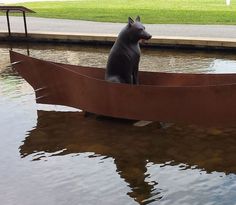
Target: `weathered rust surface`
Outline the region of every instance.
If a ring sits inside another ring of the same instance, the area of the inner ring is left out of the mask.
[[[33,58],[14,52],[10,51],[10,56],[14,69],[35,89],[36,99],[36,103],[64,105],[77,108],[101,115],[139,120],[192,123],[207,125],[231,125],[236,123],[236,74],[185,74],[150,72],[140,72],[140,85],[133,85],[108,82],[104,80],[104,70],[100,68],[92,68],[54,63]]]

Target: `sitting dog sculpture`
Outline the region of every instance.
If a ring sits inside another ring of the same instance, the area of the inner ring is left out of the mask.
[[[129,16],[128,23],[123,30],[119,33],[118,37],[111,50],[109,56],[107,64],[105,78],[107,81],[119,83],[138,84],[138,70],[140,58],[140,50],[139,41],[143,39],[146,40],[150,39],[152,37],[149,33],[145,31],[145,27],[141,24],[139,15],[134,22]]]

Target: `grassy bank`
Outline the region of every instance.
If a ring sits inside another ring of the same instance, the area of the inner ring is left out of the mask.
[[[232,1],[231,6],[226,6],[225,0],[73,0],[75,1],[57,2],[48,2],[26,3],[20,4],[35,10],[37,13],[33,16],[44,17],[89,20],[95,21],[118,22],[126,22],[128,16],[136,17],[136,15],[140,15],[144,23],[172,23],[177,24],[181,23],[192,24],[236,24],[236,1]]]

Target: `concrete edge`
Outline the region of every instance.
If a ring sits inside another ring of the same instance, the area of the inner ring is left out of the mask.
[[[39,32],[29,33],[27,39],[24,33],[12,33],[12,37],[9,37],[7,32],[0,32],[0,41],[12,41],[16,42],[20,41],[35,42],[39,42],[62,43],[67,43],[90,44],[109,45],[113,44],[117,37],[117,35],[111,34],[100,34],[78,33],[65,33],[49,32],[51,33],[45,32]],[[162,36],[155,36],[147,42],[141,44],[146,47],[186,47],[191,48],[224,49],[231,49],[236,50],[236,38],[214,38],[192,37],[184,37]]]

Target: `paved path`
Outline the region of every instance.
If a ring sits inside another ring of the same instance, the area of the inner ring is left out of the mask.
[[[51,32],[70,33],[74,34],[78,33],[93,34],[118,34],[119,32],[125,24],[119,23],[106,23],[85,21],[75,20],[53,19],[45,18],[27,17],[28,31],[33,33],[42,32]],[[210,25],[186,25],[164,24],[146,24],[146,30],[154,36],[180,37],[197,37],[220,38],[236,38],[236,26]],[[23,20],[22,17],[15,17],[11,16],[10,19],[12,32],[24,32]],[[0,16],[0,32],[7,31],[7,25],[5,16]]]

